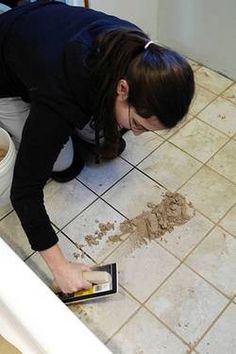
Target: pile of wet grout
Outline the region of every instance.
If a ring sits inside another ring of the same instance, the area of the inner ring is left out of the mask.
[[[163,197],[163,198],[159,204],[147,203],[148,210],[144,211],[139,215],[131,219],[120,223],[119,227],[120,233],[109,236],[106,242],[114,243],[124,241],[124,235],[129,234],[129,239],[134,249],[147,244],[153,240],[162,238],[166,232],[171,232],[174,228],[176,226],[184,224],[190,220],[194,214],[194,210],[191,202],[188,202],[184,196],[176,192],[166,192]],[[107,223],[99,223],[98,228],[93,235],[89,235],[85,236],[85,243],[90,247],[98,245],[104,236],[106,236],[109,231],[114,230],[114,223],[109,222]],[[76,245],[81,248],[86,245]]]

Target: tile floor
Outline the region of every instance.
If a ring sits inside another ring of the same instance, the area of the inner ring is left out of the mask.
[[[236,166],[236,83],[209,69],[190,61],[195,73],[197,88],[195,98],[187,118],[173,130],[156,133],[146,133],[138,137],[129,132],[125,136],[127,147],[122,156],[97,168],[90,162],[78,178],[64,185],[51,182],[45,187],[45,202],[52,222],[59,236],[60,244],[68,259],[75,261],[75,256],[81,261],[92,264],[117,261],[119,269],[119,293],[113,297],[81,305],[71,305],[70,309],[109,347],[113,353],[128,354],[182,354],[186,353],[211,354],[234,354],[236,346]],[[119,223],[138,214],[145,209],[148,201],[159,203],[165,190],[178,191],[188,197],[196,209],[195,215],[187,224],[180,226],[161,240],[155,241],[139,249],[131,250],[128,233],[118,244],[106,243],[108,235],[115,233]],[[16,252],[48,285],[51,281],[51,275],[39,255],[31,251],[14,211],[10,206],[0,210],[0,234],[4,239]],[[74,243],[83,244],[85,236],[96,231],[99,222],[115,222],[115,230],[110,232],[98,245],[92,247],[84,246],[85,258]]]

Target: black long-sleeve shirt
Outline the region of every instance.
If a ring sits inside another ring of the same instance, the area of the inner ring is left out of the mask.
[[[19,7],[9,11],[0,16],[0,97],[20,96],[25,100],[31,102],[31,110],[24,127],[22,138],[15,165],[11,193],[11,201],[20,220],[33,250],[44,250],[56,244],[58,239],[52,227],[44,205],[43,190],[46,182],[49,178],[55,161],[61,150],[68,140],[75,127],[82,129],[91,117],[93,104],[92,89],[85,63],[85,59],[91,49],[92,41],[102,32],[110,28],[135,26],[128,22],[93,10],[80,7],[73,7],[57,2],[37,2],[32,4]]]

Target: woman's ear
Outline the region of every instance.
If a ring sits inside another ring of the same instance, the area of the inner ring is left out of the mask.
[[[120,99],[122,101],[126,101],[128,99],[129,91],[129,87],[128,82],[124,79],[120,79],[118,82],[116,90],[117,95]]]

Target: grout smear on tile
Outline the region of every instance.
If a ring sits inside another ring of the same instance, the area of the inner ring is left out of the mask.
[[[146,245],[153,240],[162,238],[166,232],[171,232],[174,228],[176,226],[184,224],[190,220],[194,214],[194,210],[191,202],[188,202],[184,196],[178,193],[166,192],[162,200],[159,204],[147,203],[148,210],[133,218],[120,223],[120,232],[121,233],[109,236],[107,242],[114,243],[123,241],[123,236],[129,233],[129,242],[132,249],[134,249]],[[99,223],[98,228],[94,235],[90,234],[85,237],[85,240],[88,246],[92,247],[98,245],[100,241],[110,230],[114,230],[114,224],[110,222],[106,223]],[[79,245],[79,247],[83,247],[85,245]]]

